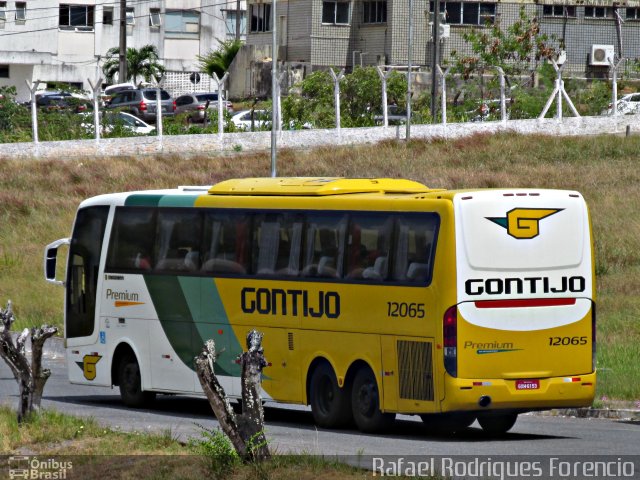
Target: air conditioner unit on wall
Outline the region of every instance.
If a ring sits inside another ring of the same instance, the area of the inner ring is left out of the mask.
[[[613,63],[615,50],[613,45],[602,45],[594,44],[592,46],[590,58],[590,66],[610,66],[610,59]]]
[[[440,40],[450,38],[450,25],[448,24],[441,24],[443,23],[439,24],[439,31],[438,35]],[[428,32],[427,32],[429,40],[433,40],[433,23],[429,21],[428,26]]]

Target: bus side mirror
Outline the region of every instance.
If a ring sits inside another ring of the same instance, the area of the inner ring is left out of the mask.
[[[70,244],[70,238],[64,238],[54,241],[45,247],[44,258],[44,267],[45,279],[49,282],[58,285],[63,285],[66,283],[62,280],[56,280],[56,269],[58,248],[61,246]]]

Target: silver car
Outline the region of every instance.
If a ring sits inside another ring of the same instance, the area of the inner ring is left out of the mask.
[[[115,109],[129,113],[146,122],[155,123],[156,119],[156,89],[152,88],[144,88],[140,89],[128,90],[117,92],[106,107],[108,109]],[[175,114],[176,106],[170,95],[164,90],[160,90],[160,96],[162,112],[162,116],[172,116]]]
[[[183,95],[176,98],[176,114],[179,114],[188,112],[187,120],[189,123],[196,122],[203,122],[205,118],[205,113],[209,119],[213,111],[217,111],[218,105],[218,92],[210,92],[208,93],[196,93]],[[223,107],[229,112],[233,112],[233,105],[229,100],[224,100]]]

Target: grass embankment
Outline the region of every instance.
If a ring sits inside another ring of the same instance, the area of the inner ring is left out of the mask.
[[[388,142],[371,146],[324,148],[308,151],[280,151],[278,157],[278,176],[312,176],[401,177],[419,180],[432,187],[450,188],[503,187],[534,187],[576,189],[583,193],[591,209],[594,232],[598,280],[598,332],[599,398],[640,400],[640,371],[637,367],[640,350],[640,296],[640,223],[637,213],[640,209],[639,184],[640,137],[625,138],[612,136],[561,138],[502,134],[445,141]],[[58,238],[68,236],[76,207],[83,198],[107,192],[208,184],[233,177],[268,176],[270,172],[269,152],[231,154],[227,156],[160,157],[33,161],[1,160],[0,166],[0,302],[13,299],[20,327],[46,322],[60,325],[62,318],[62,289],[46,284],[42,277],[43,245]]]
[[[17,455],[35,457],[44,462],[51,457],[60,463],[72,462],[67,478],[138,479],[190,479],[199,480],[203,478],[232,480],[259,479],[263,480],[294,479],[308,480],[322,478],[337,480],[372,477],[372,473],[351,467],[333,460],[311,455],[276,455],[268,463],[244,465],[227,453],[228,444],[221,448],[219,441],[209,442],[203,450],[203,440],[185,444],[177,441],[169,430],[160,434],[119,432],[99,426],[93,419],[82,419],[46,410],[32,416],[28,422],[18,425],[15,411],[5,406],[0,406],[0,455]],[[0,461],[0,476],[6,466]]]

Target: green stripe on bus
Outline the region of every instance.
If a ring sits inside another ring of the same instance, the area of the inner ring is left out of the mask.
[[[171,207],[194,207],[195,202],[199,195],[164,195],[159,201],[158,206]]]
[[[195,371],[194,359],[202,350],[205,340],[215,339],[217,351],[223,353],[215,366],[215,374],[240,376],[240,367],[233,362],[240,347],[231,328],[212,280],[194,277],[189,277],[146,275],[144,279],[162,327],[172,347],[183,363]],[[210,290],[204,286],[212,284],[219,307],[214,309],[202,307],[209,301],[201,301],[206,290],[208,298],[212,298]],[[212,322],[219,324],[225,336],[216,335],[218,329]],[[209,319],[200,309],[210,312],[217,312]]]
[[[134,194],[127,197],[125,201],[125,206],[157,206],[164,195],[158,194]]]

